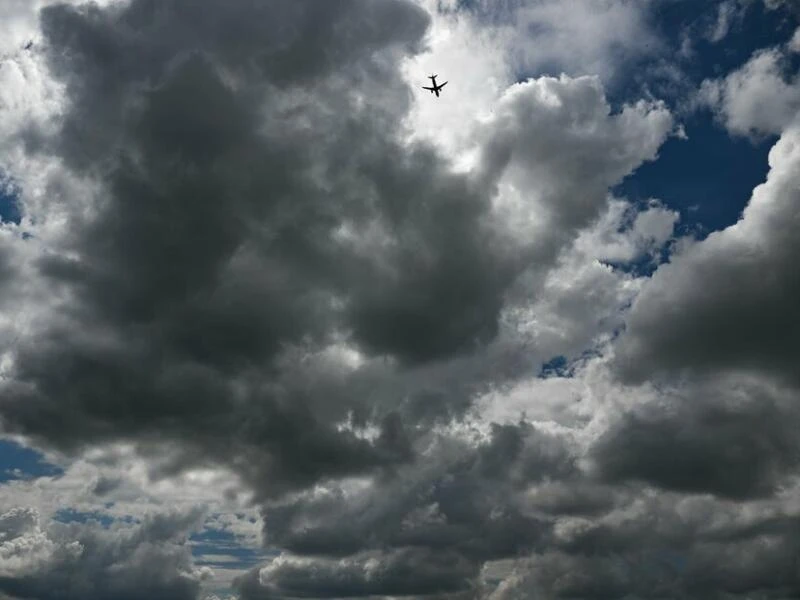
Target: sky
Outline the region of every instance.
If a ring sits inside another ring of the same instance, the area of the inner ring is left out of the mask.
[[[586,599],[784,600],[800,596],[800,350],[800,277],[800,7],[794,0],[229,0],[6,0],[0,4],[0,600],[277,600],[292,599],[525,600]],[[422,89],[433,72],[448,83],[439,98]]]

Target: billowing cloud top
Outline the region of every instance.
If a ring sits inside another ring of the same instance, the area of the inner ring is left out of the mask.
[[[763,50],[729,75],[699,83],[689,105],[710,108],[732,135],[780,136],[769,154],[769,173],[738,222],[699,241],[675,235],[678,212],[656,199],[637,204],[610,192],[683,132],[668,104],[644,93],[620,101],[622,70],[667,45],[650,24],[653,6],[612,0],[571,10],[547,0],[461,7],[410,0],[123,0],[8,5],[16,39],[0,67],[0,167],[9,183],[0,200],[14,203],[21,217],[0,222],[0,428],[17,443],[33,445],[65,468],[60,475],[29,478],[17,473],[0,483],[0,598],[300,598],[391,597],[477,599],[584,597],[781,598],[797,595],[798,462],[797,286],[798,86],[782,65],[792,43]],[[450,81],[439,99],[419,88],[430,71]],[[537,59],[527,35],[548,41]],[[713,14],[735,14],[725,2]]]

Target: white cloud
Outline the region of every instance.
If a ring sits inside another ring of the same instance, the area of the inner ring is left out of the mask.
[[[52,558],[56,546],[41,529],[39,515],[35,509],[29,507],[25,508],[19,507],[0,514],[0,576],[10,577],[23,576],[35,571]]]
[[[658,37],[649,27],[648,14],[653,2],[627,2],[623,0],[599,0],[591,2],[566,3],[555,0],[523,0],[509,4],[514,7],[512,17],[514,36],[509,58],[517,73],[540,73],[544,68],[550,75],[557,75],[562,71],[572,75],[598,75],[607,83],[617,78],[621,68],[631,60],[657,52],[663,46]],[[484,0],[487,12],[492,13],[495,3]]]
[[[24,597],[50,597],[55,588],[63,598],[93,599],[142,593],[189,599],[195,597],[201,581],[209,579],[210,569],[193,567],[184,537],[195,525],[200,514],[196,511],[185,513],[169,511],[147,517],[141,524],[104,528],[95,522],[65,524],[51,521],[41,525],[34,509],[17,509],[0,516],[0,559],[0,574],[0,591]]]
[[[742,67],[720,80],[707,80],[703,82],[700,92],[701,101],[712,107],[729,130],[737,135],[779,134],[792,122],[800,109],[800,85],[796,78],[786,80],[783,64],[784,57],[779,49],[770,49],[758,52]]]
[[[800,28],[796,29],[791,39],[788,44],[788,49],[792,52],[796,53],[800,52]]]
[[[499,170],[504,174],[500,182],[519,194],[519,202],[510,201],[509,225],[513,231],[527,220],[569,235],[574,227],[584,226],[599,213],[604,205],[608,188],[646,161],[653,160],[672,128],[672,116],[662,104],[642,102],[625,106],[620,113],[612,114],[599,79],[594,77],[571,78],[563,76],[559,78],[542,77],[511,86],[496,105],[492,117],[482,124],[479,135],[485,150],[484,167],[488,173]],[[545,232],[534,228],[525,233],[532,240]],[[499,210],[505,203],[502,191],[496,203]],[[514,212],[514,205],[523,213]]]
[[[605,265],[601,261],[625,263],[639,260],[663,248],[673,240],[673,231],[679,215],[655,202],[639,213],[628,202],[613,200],[595,223],[581,232],[572,244],[564,249],[555,268],[548,274],[535,300],[515,311],[512,321],[515,329],[528,337],[530,344],[548,358],[563,354],[569,360],[578,358],[587,348],[608,356],[614,331],[624,324],[627,309],[647,282],[647,277],[637,277]],[[580,435],[587,444],[604,428],[604,415],[620,407],[605,406],[609,398],[621,395],[618,386],[609,382],[605,364],[607,358],[576,362],[571,376],[539,379],[532,368],[531,376],[508,388],[485,395],[477,401],[481,421],[513,424],[518,421],[521,415],[540,426]]]
[[[415,101],[407,120],[412,138],[425,138],[433,142],[457,161],[466,159],[464,155],[469,149],[474,128],[481,118],[488,116],[496,100],[513,80],[513,75],[506,60],[509,42],[506,30],[482,25],[465,12],[437,14],[432,2],[424,2],[425,6],[435,14],[428,36],[426,51],[407,60],[403,68],[405,76],[413,92]],[[439,83],[449,81],[438,99],[420,87],[430,83],[427,76],[437,74]]]
[[[0,52],[5,53],[14,52],[30,41],[38,41],[40,36],[38,29],[38,12],[44,7],[59,2],[70,4],[81,4],[84,0],[4,0],[0,8]],[[125,0],[92,0],[99,6],[106,6],[115,2],[120,2]]]
[[[409,120],[414,135],[428,137],[457,159],[466,168],[475,164],[468,150],[473,129],[493,114],[497,100],[514,81],[545,73],[557,77],[562,73],[572,76],[588,75],[597,76],[605,83],[615,79],[628,62],[660,51],[664,45],[649,27],[648,16],[652,0],[636,3],[623,0],[599,0],[592,2],[566,3],[556,0],[517,0],[502,3],[483,0],[474,3],[471,10],[456,10],[456,2],[449,3],[432,0],[418,0],[434,16],[428,38],[428,50],[410,60],[403,69],[417,99]],[[421,88],[433,72],[450,83],[438,100]]]
[[[649,255],[665,246],[672,238],[674,228],[679,219],[679,214],[667,208],[654,199],[646,209],[638,209],[623,201],[616,201],[611,204],[594,228],[582,234],[579,242],[586,252],[595,252],[596,258],[606,261],[619,262],[631,262]]]
[[[715,23],[709,29],[706,34],[707,38],[713,43],[717,43],[723,40],[728,34],[735,19],[743,16],[743,11],[745,7],[740,3],[740,0],[726,0],[718,5],[717,10],[717,17]]]

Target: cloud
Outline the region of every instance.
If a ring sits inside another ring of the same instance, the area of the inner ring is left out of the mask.
[[[539,212],[544,223],[567,235],[591,222],[603,208],[607,190],[644,161],[655,159],[658,149],[672,129],[672,117],[663,104],[642,102],[624,107],[620,113],[612,114],[598,77],[561,78],[544,77],[514,85],[506,91],[483,130],[485,149],[483,164],[489,174],[506,170],[506,178],[501,182],[519,190],[530,199],[530,212]],[[612,144],[614,151],[601,152],[600,147]]]
[[[478,0],[467,4],[480,18],[496,24],[503,30],[508,39],[508,61],[518,74],[546,73],[556,75],[562,72],[575,76],[591,74],[600,76],[605,83],[611,83],[620,77],[624,67],[663,49],[663,43],[650,25],[651,9],[658,3],[648,2],[633,3],[619,0],[605,0],[572,6],[552,0],[513,0],[499,3],[485,0]]]
[[[17,339],[4,350],[1,425],[61,454],[64,476],[8,483],[0,488],[8,571],[0,580],[0,593],[17,597],[199,597],[232,580],[244,598],[396,596],[457,599],[583,596],[708,598],[714,595],[784,597],[798,589],[790,558],[796,554],[796,358],[784,316],[793,316],[792,205],[798,133],[779,112],[765,118],[737,95],[755,90],[749,79],[778,82],[777,64],[754,57],[750,75],[716,81],[719,113],[744,132],[783,131],[770,157],[772,171],[738,224],[699,243],[673,239],[678,214],[655,200],[637,207],[608,191],[658,152],[675,129],[672,113],[658,101],[635,101],[613,108],[604,86],[621,47],[624,62],[654,42],[641,4],[611,1],[569,11],[550,2],[514,4],[509,11],[537,31],[538,59],[521,47],[525,68],[601,72],[601,76],[536,77],[519,82],[506,54],[519,33],[485,7],[442,14],[406,0],[267,3],[134,0],[109,6],[55,4],[43,10],[37,51],[6,105],[20,108],[4,127],[26,142],[10,153],[32,241],[11,227],[2,241],[10,276],[0,281],[2,307],[25,307],[26,320],[7,316],[2,326]],[[439,100],[413,90],[440,59],[455,77]],[[466,39],[475,36],[486,52],[464,76]],[[637,269],[674,246],[675,255],[648,280]],[[564,357],[561,376],[536,377],[553,357]],[[246,562],[230,551],[235,542],[252,549]],[[78,512],[78,522],[55,523],[66,508]],[[459,100],[493,74],[482,94]],[[44,96],[54,99],[46,111],[31,108]]]
[[[494,600],[510,600],[539,594],[546,598],[579,595],[583,597],[632,596],[645,598],[672,597],[701,598],[716,594],[725,594],[735,597],[757,594],[767,598],[782,598],[797,588],[797,575],[792,567],[796,545],[792,532],[796,529],[796,511],[785,502],[793,492],[789,491],[780,502],[766,501],[744,504],[716,501],[707,496],[678,496],[664,493],[640,495],[634,502],[623,502],[613,511],[593,521],[580,518],[562,519],[554,547],[547,551],[516,562],[498,586],[486,596]]]
[[[379,559],[369,554],[352,558],[335,561],[311,561],[280,556],[267,566],[248,575],[238,582],[242,600],[294,597],[334,598],[341,597],[394,596],[445,594],[468,590],[476,573],[475,566],[460,558],[440,552],[427,554],[399,551],[387,557],[383,556]]]
[[[56,3],[77,4],[82,0],[7,0],[0,9],[2,40],[0,44],[0,56],[7,57],[11,55],[23,56],[22,50],[31,41],[38,42],[39,34],[37,24],[39,11],[45,6]],[[112,0],[99,0],[97,4],[103,6],[108,5]]]
[[[659,487],[689,493],[708,493],[735,500],[772,495],[785,485],[800,463],[800,451],[793,432],[800,417],[793,405],[796,399],[794,393],[775,389],[761,381],[724,380],[717,376],[692,387],[686,386],[659,394],[657,402],[646,402],[624,416],[598,440],[595,455],[603,478],[611,481],[642,480]]]
[[[291,552],[262,569],[256,581],[256,570],[237,583],[244,598],[293,596],[324,597],[386,595],[425,595],[466,590],[475,585],[482,564],[488,560],[503,558],[544,546],[550,528],[546,521],[524,515],[518,503],[526,486],[549,477],[560,479],[576,471],[564,441],[524,425],[494,426],[487,440],[476,447],[465,440],[459,444],[445,436],[433,441],[422,457],[425,464],[406,468],[390,481],[354,482],[319,488],[285,502],[264,507],[264,522],[266,542]]]
[[[747,136],[780,134],[794,119],[800,109],[800,87],[793,77],[787,80],[785,73],[785,56],[780,49],[770,49],[757,52],[745,65],[720,80],[707,80],[702,83],[700,94],[703,102],[712,107],[727,129],[733,133]]]
[[[794,33],[790,41],[789,40],[788,48],[790,52],[800,52],[800,27]]]
[[[487,101],[494,110],[448,151],[406,133],[413,100],[403,62],[423,51],[430,17],[415,4],[399,0],[372,3],[350,0],[322,9],[311,3],[209,3],[205,12],[186,0],[162,5],[136,0],[107,7],[52,5],[42,10],[36,73],[52,75],[60,95],[48,113],[21,112],[14,126],[26,143],[16,171],[24,210],[36,242],[9,246],[24,255],[24,287],[13,292],[26,302],[27,320],[8,321],[17,339],[8,353],[0,407],[4,427],[66,454],[63,479],[17,483],[6,491],[12,499],[36,502],[49,517],[68,507],[114,522],[107,531],[98,524],[51,525],[41,530],[55,553],[28,575],[17,573],[0,586],[8,594],[46,597],[57,587],[75,595],[64,573],[83,572],[92,584],[85,594],[125,596],[145,570],[153,569],[151,596],[191,597],[236,573],[234,568],[211,578],[192,565],[184,540],[119,527],[119,519],[141,518],[145,509],[207,498],[206,486],[261,505],[264,544],[285,551],[285,561],[241,581],[242,594],[398,593],[424,595],[472,590],[484,563],[542,546],[551,525],[524,510],[525,487],[549,477],[578,477],[569,440],[520,423],[485,431],[483,443],[466,443],[456,432],[478,396],[529,373],[530,366],[596,335],[597,325],[572,313],[572,331],[544,338],[532,357],[526,355],[526,337],[509,326],[509,294],[547,294],[548,273],[562,268],[561,257],[608,208],[607,189],[655,154],[672,129],[671,115],[661,104],[641,102],[612,111],[597,77],[530,79]],[[641,219],[641,239],[663,239],[663,231]],[[478,164],[466,172],[455,164],[461,152],[473,152]],[[563,500],[540,500],[552,516]],[[609,280],[607,305],[612,312],[618,300]],[[636,241],[625,256],[634,256],[651,243]],[[226,525],[258,540],[239,520]]]
[[[192,572],[200,576],[200,594],[213,589],[223,589],[263,557],[261,525],[257,509],[249,503],[250,494],[241,488],[236,476],[227,471],[195,469],[167,478],[153,479],[150,471],[155,467],[149,459],[136,456],[134,447],[117,445],[110,448],[95,448],[78,460],[70,461],[60,457],[59,462],[64,468],[64,474],[12,481],[0,486],[0,508],[13,514],[21,507],[36,515],[39,535],[20,538],[30,547],[28,540],[41,539],[40,553],[52,559],[52,550],[62,543],[73,542],[93,531],[109,529],[134,535],[133,525],[170,521],[180,526],[180,515],[193,516],[191,538],[184,540],[181,533],[176,542],[189,557]],[[221,565],[206,560],[207,554],[229,554],[234,561]],[[24,556],[42,568],[51,560],[35,562],[37,554],[30,552],[17,558],[18,563]],[[97,485],[112,479],[115,485],[98,496]],[[72,529],[59,529],[64,522],[70,523]],[[212,572],[203,571],[203,566],[211,566]],[[152,541],[158,547],[166,542]],[[17,569],[14,576],[22,577]],[[57,529],[65,535],[53,533]]]
[[[43,51],[67,98],[58,133],[41,139],[40,154],[57,157],[72,176],[86,181],[64,205],[65,226],[35,263],[44,286],[65,289],[64,301],[34,335],[19,342],[2,412],[9,427],[73,451],[86,443],[126,439],[175,441],[165,473],[203,462],[228,466],[267,496],[335,477],[392,467],[412,459],[413,423],[371,400],[358,386],[382,372],[383,388],[401,379],[419,396],[421,376],[414,369],[465,356],[497,338],[505,292],[533,259],[544,273],[564,245],[603,210],[606,188],[654,155],[672,126],[663,105],[639,103],[612,115],[597,78],[534,80],[509,89],[477,137],[484,165],[475,176],[454,172],[449,161],[423,142],[404,142],[397,128],[411,101],[399,67],[401,57],[420,48],[429,17],[415,5],[398,0],[370,4],[352,0],[323,11],[306,5],[231,3],[202,16],[193,4],[175,1],[162,10],[143,0],[103,9],[54,5],[42,10]],[[541,240],[508,239],[499,186],[530,197],[530,207],[545,216]],[[360,369],[343,356],[332,361],[326,348],[345,348],[373,368]],[[480,386],[491,362],[485,362],[466,383]],[[468,407],[470,398],[452,393],[454,406]],[[293,23],[279,36],[268,23]],[[442,377],[451,378],[463,363],[451,363]],[[377,427],[377,436],[360,434],[359,427]]]
[[[663,488],[740,499],[776,494],[796,475],[798,450],[791,432],[799,421],[796,406],[798,380],[794,366],[797,358],[791,338],[796,334],[798,290],[794,273],[796,202],[799,130],[795,121],[787,125],[769,154],[770,171],[765,182],[756,188],[740,220],[734,225],[685,246],[645,284],[633,304],[624,332],[615,347],[611,365],[620,380],[647,388],[655,382],[656,396],[647,391],[640,407],[627,410],[597,449],[601,471],[612,480],[639,479]]]
[[[398,0],[376,3],[348,0],[323,9],[312,3],[210,3],[203,9],[183,0],[162,4],[136,0],[106,7],[55,5],[42,9],[36,69],[60,95],[45,115],[21,112],[15,125],[27,144],[17,172],[24,209],[38,241],[25,247],[32,319],[9,354],[2,405],[3,426],[78,459],[58,482],[24,482],[9,492],[59,511],[55,490],[69,491],[70,504],[111,518],[141,514],[141,487],[158,488],[163,503],[179,503],[177,487],[202,498],[204,485],[249,492],[262,507],[265,544],[286,550],[285,558],[242,582],[243,594],[401,593],[422,595],[471,590],[484,563],[540,547],[549,534],[549,519],[526,513],[526,488],[547,478],[578,478],[570,440],[523,423],[490,427],[481,443],[464,442],[457,432],[477,396],[529,373],[529,365],[593,338],[599,326],[565,304],[565,334],[544,336],[532,357],[524,356],[526,340],[505,321],[524,295],[559,296],[549,272],[574,273],[585,287],[610,273],[605,267],[586,275],[562,257],[609,207],[607,189],[655,154],[672,129],[672,118],[662,104],[640,102],[612,112],[598,77],[532,79],[482,101],[492,110],[446,151],[403,129],[414,125],[406,59],[422,54],[430,17],[415,4]],[[57,548],[76,541],[85,549],[77,556],[52,558],[34,574],[6,580],[6,593],[46,596],[68,572],[88,570],[92,593],[125,595],[131,582],[157,562],[151,596],[194,597],[204,576],[190,564],[184,542],[127,531],[119,553],[108,551],[113,535],[97,525],[46,528]],[[635,241],[616,236],[622,258],[634,257],[669,236],[654,210],[635,222]],[[610,277],[605,303],[612,313],[620,298]],[[475,153],[475,169],[457,169],[461,151]],[[538,497],[551,516],[566,500]],[[586,491],[588,512],[607,505]],[[37,173],[23,159],[47,165]]]
[[[54,550],[54,545],[42,531],[39,525],[38,513],[32,508],[17,508],[0,515],[0,556],[3,560],[3,566],[0,572],[0,577],[35,571],[41,564],[45,563],[52,557]]]
[[[765,6],[770,10],[776,10],[781,9],[800,14],[796,4],[790,0],[764,0]]]
[[[736,0],[727,0],[718,4],[716,21],[712,27],[706,33],[707,38],[713,43],[718,43],[724,39],[729,33],[733,25],[743,19],[747,6]]]
[[[32,509],[14,509],[0,517],[0,530],[2,537],[3,570],[0,576],[0,591],[13,597],[26,598],[104,598],[111,596],[122,598],[196,598],[202,573],[192,568],[189,554],[180,540],[198,519],[198,513],[155,515],[135,527],[104,529],[97,522],[64,524],[51,522],[45,530],[40,525],[37,512]]]
[[[101,185],[111,201],[97,208],[87,224],[72,219],[71,251],[82,258],[68,261],[61,255],[44,257],[39,266],[54,285],[62,281],[82,297],[76,320],[89,327],[86,339],[69,350],[58,341],[29,365],[52,376],[101,378],[135,403],[137,397],[159,395],[150,376],[128,370],[151,353],[150,339],[176,358],[178,370],[165,374],[163,393],[175,399],[172,391],[201,376],[206,379],[208,408],[225,413],[226,383],[213,371],[270,359],[281,344],[294,341],[324,325],[307,318],[335,300],[336,290],[351,275],[345,271],[338,282],[320,281],[319,289],[294,278],[326,270],[325,239],[291,237],[294,225],[280,220],[290,217],[293,198],[313,199],[324,192],[295,187],[307,167],[291,131],[275,131],[272,138],[257,135],[259,116],[248,96],[267,83],[264,70],[278,86],[309,84],[330,57],[341,52],[344,63],[372,53],[370,36],[358,35],[362,47],[313,48],[298,38],[286,58],[295,58],[298,67],[291,73],[279,71],[286,62],[260,46],[267,32],[252,29],[259,9],[244,3],[223,11],[227,34],[240,27],[237,39],[252,46],[237,51],[205,29],[220,24],[215,21],[179,25],[189,6],[178,2],[161,14],[143,1],[109,11],[54,6],[43,11],[43,27],[54,62],[67,47],[76,58],[74,73],[55,63],[51,64],[70,91],[71,107],[55,146],[79,172],[108,155],[110,137],[124,140],[122,152],[132,154],[110,169]],[[419,37],[425,26],[425,14],[404,2],[382,3],[383,15],[362,14],[361,24],[384,23],[374,38],[391,47],[393,36]],[[221,63],[238,59],[242,51],[266,52],[263,65],[257,65],[249,89],[239,94],[223,82],[213,60],[196,55],[181,59],[183,49],[201,49],[210,44],[206,51]],[[328,237],[339,221],[326,222],[323,206],[312,207],[301,218]],[[261,242],[246,223],[269,206],[273,231]],[[299,27],[324,28],[326,14],[304,10],[297,14]],[[110,43],[118,64],[99,63],[98,48]],[[153,39],[172,26],[178,27],[167,48],[159,48]],[[141,332],[140,346],[116,326],[126,321]],[[137,42],[154,55],[126,65]],[[123,99],[128,92],[141,94],[142,108],[127,110]],[[362,124],[361,131],[391,152],[376,120],[377,136]],[[275,270],[262,261],[271,246],[275,262],[283,256],[287,262]],[[151,77],[165,79],[152,91],[134,91]],[[336,101],[346,101],[350,91],[338,77],[329,85],[341,87]],[[224,188],[260,173],[242,192]],[[144,387],[123,392],[122,380],[146,382]],[[119,88],[117,95],[95,94],[98,85]],[[296,150],[277,150],[278,135]],[[287,408],[314,428],[312,416]],[[367,449],[368,443],[343,440],[345,446]],[[320,118],[319,107],[309,106],[305,116]],[[384,164],[366,165],[379,177]],[[300,161],[293,167],[283,163],[291,154]],[[377,82],[383,84],[380,63],[375,60]],[[190,410],[207,419],[201,403]],[[196,108],[193,114],[183,111],[185,101]],[[353,255],[349,266],[355,268],[362,259]],[[99,371],[90,366],[103,354]],[[397,25],[404,19],[410,24],[407,32]],[[372,304],[365,297],[363,311],[369,313]],[[344,25],[351,21],[346,12],[339,15]],[[336,144],[339,132],[331,132],[330,144]],[[140,422],[135,408],[130,425]],[[292,91],[282,98],[291,105]],[[187,177],[173,178],[185,168]],[[76,414],[75,426],[86,422]],[[348,43],[348,36],[330,43]],[[185,307],[174,314],[177,301]],[[24,366],[24,349],[17,364]],[[325,32],[316,37],[324,45]],[[250,163],[241,159],[251,151]],[[130,36],[141,27],[138,39]],[[361,337],[376,337],[366,330]],[[107,37],[116,27],[118,36]]]
[[[772,373],[797,384],[794,366],[796,358],[793,342],[798,294],[794,272],[796,198],[799,128],[792,124],[769,152],[770,170],[766,182],[756,188],[739,222],[722,231],[713,233],[704,241],[692,244],[657,272],[634,303],[626,332],[617,349],[617,363],[622,374],[629,379],[641,381],[665,372],[685,369],[702,373],[739,369]]]
[[[537,541],[544,525],[519,513],[505,497],[529,483],[551,476],[559,479],[575,471],[569,449],[559,437],[551,436],[525,425],[493,426],[486,442],[477,445],[444,437],[433,440],[423,454],[426,466],[408,467],[391,480],[348,484],[315,490],[284,502],[266,507],[264,513],[265,535],[269,543],[300,554],[341,556],[364,550],[407,546],[440,548],[444,545],[478,561],[504,556]],[[529,536],[523,535],[515,525],[528,527]]]

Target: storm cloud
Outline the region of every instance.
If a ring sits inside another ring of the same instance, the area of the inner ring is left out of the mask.
[[[625,17],[620,42],[593,35],[562,49],[564,31],[585,31],[582,8],[569,18],[551,2],[510,3],[487,25],[486,7],[445,8],[420,0],[129,0],[98,3],[42,2],[35,46],[13,61],[42,110],[14,109],[1,125],[14,144],[2,158],[18,179],[22,221],[0,226],[0,427],[63,462],[65,475],[9,485],[22,498],[63,497],[112,519],[68,518],[56,508],[0,504],[0,598],[212,598],[213,569],[195,566],[217,540],[196,537],[201,531],[257,539],[266,555],[224,576],[240,599],[388,597],[497,600],[574,597],[785,598],[797,593],[797,427],[795,224],[798,133],[789,100],[766,122],[743,94],[758,88],[757,63],[705,87],[706,98],[734,133],[768,130],[782,135],[770,153],[770,172],[738,222],[699,241],[677,236],[678,213],[653,198],[637,204],[611,191],[682,132],[666,103],[644,95],[623,103],[607,79],[579,71],[495,81],[484,99],[462,98],[470,117],[444,144],[414,82],[446,37],[490,26],[496,55],[474,57],[476,75],[522,48],[509,20],[542,27],[555,65],[571,65],[594,52],[607,68],[614,42],[632,51],[658,39],[647,27],[648,9],[608,0],[596,18]],[[463,68],[436,101],[459,102],[460,87],[484,85]],[[247,504],[260,520],[220,509]]]

